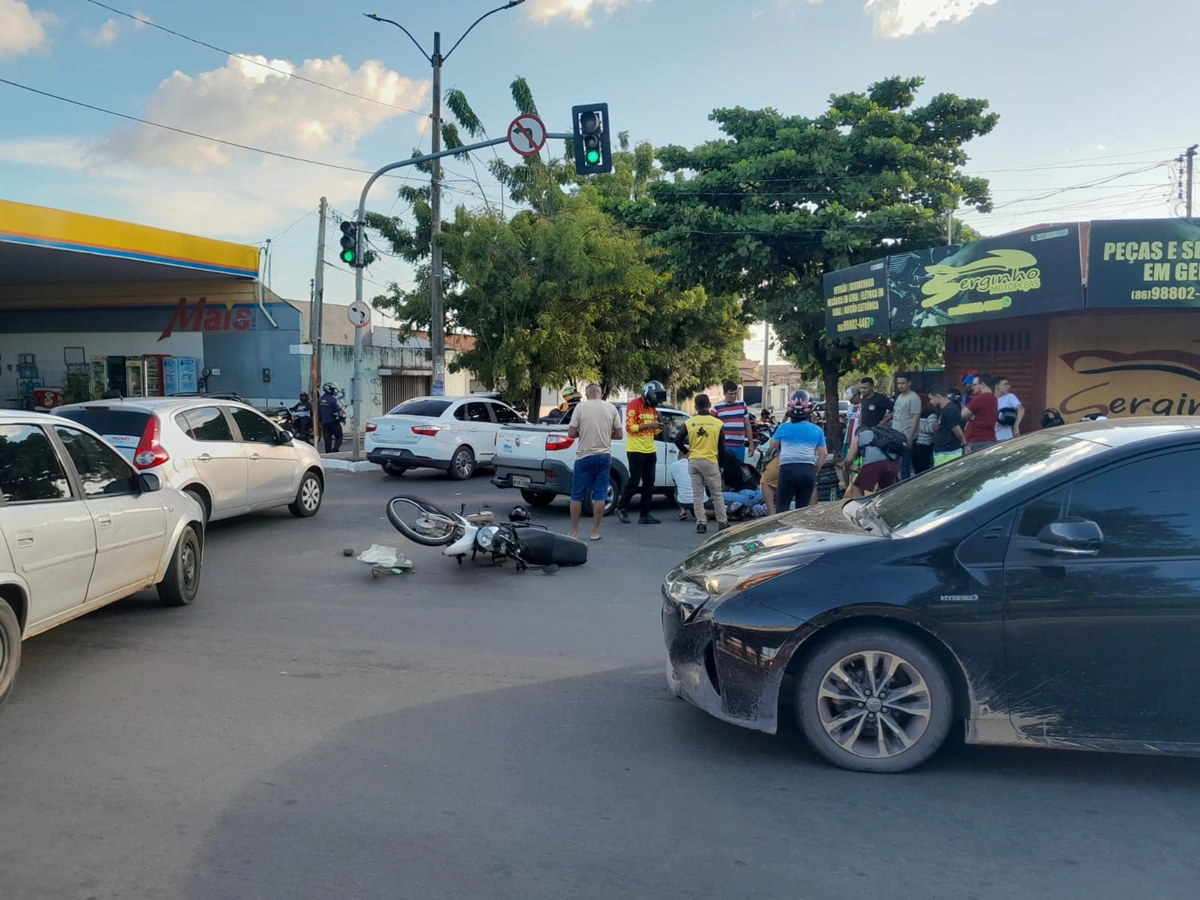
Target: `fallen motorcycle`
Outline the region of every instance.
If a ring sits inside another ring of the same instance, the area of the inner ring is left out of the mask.
[[[443,547],[442,555],[456,559],[461,564],[469,552],[473,561],[479,556],[489,557],[494,565],[513,560],[519,572],[538,567],[550,575],[563,566],[578,566],[587,563],[588,546],[585,542],[549,531],[531,523],[529,511],[523,507],[514,508],[507,522],[496,524],[491,512],[483,511],[468,516],[463,503],[458,513],[447,512],[434,504],[417,497],[401,495],[390,499],[386,509],[388,519],[396,530],[415,543],[431,547]]]

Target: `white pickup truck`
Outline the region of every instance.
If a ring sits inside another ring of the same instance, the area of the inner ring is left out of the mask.
[[[497,432],[494,461],[495,473],[491,481],[497,487],[519,489],[525,501],[535,506],[548,506],[560,495],[569,497],[572,487],[573,468],[576,457],[574,442],[568,435],[569,414],[562,422],[553,425],[525,424],[503,425]],[[656,439],[657,459],[655,494],[674,496],[674,485],[669,475],[669,465],[677,460],[679,453],[673,441],[689,414],[675,409],[658,407],[658,416],[664,427]],[[612,467],[606,514],[612,514],[629,477],[624,438],[612,442]],[[617,408],[624,423],[625,403],[617,403]]]

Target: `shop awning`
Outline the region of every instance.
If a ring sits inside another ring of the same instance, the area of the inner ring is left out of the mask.
[[[255,279],[258,273],[259,252],[257,248],[103,218],[0,200],[0,286],[106,283],[133,283],[151,281],[189,281],[236,278]]]

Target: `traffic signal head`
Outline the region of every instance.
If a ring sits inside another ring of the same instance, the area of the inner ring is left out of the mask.
[[[576,170],[579,175],[604,174],[612,171],[610,128],[608,120],[608,104],[589,104],[573,107],[572,114],[574,132],[576,163]]]
[[[357,266],[359,258],[359,227],[357,222],[343,221],[340,226],[342,232],[340,257],[343,262],[351,266]]]

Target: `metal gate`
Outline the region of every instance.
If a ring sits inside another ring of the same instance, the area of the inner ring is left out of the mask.
[[[431,393],[432,385],[432,377],[420,375],[385,375],[381,377],[382,395],[382,408],[385,413],[406,400],[416,397],[427,396]]]

